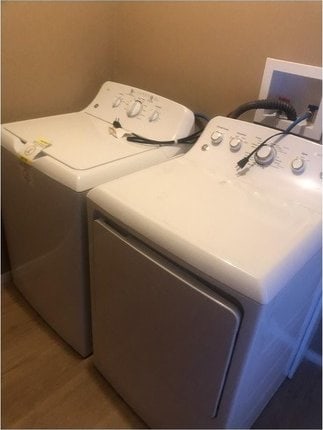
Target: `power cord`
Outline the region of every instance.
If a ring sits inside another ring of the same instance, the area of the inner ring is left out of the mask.
[[[127,137],[127,140],[133,142],[137,143],[150,144],[167,145],[171,145],[179,143],[188,144],[192,144],[196,142],[205,128],[205,125],[201,127],[200,126],[199,130],[188,136],[177,140],[163,141],[154,140],[143,137],[138,135],[134,133]],[[208,122],[210,118],[201,113],[194,113],[195,121],[201,120]],[[114,128],[116,122],[117,127],[121,127],[121,123],[116,120],[113,124]]]
[[[282,132],[277,133],[267,138],[262,142],[250,153],[248,155],[237,162],[237,168],[241,169],[245,167],[245,166],[249,161],[250,158],[262,147],[266,145],[268,141],[275,137],[280,136],[284,136],[290,133],[293,128],[298,124],[303,121],[307,119],[307,120],[313,117],[314,113],[317,109],[317,106],[309,105],[308,110],[297,118],[297,119],[290,124],[287,129]]]

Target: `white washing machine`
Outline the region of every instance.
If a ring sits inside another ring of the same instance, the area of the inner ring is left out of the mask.
[[[96,187],[88,194],[94,360],[98,369],[145,422],[152,428],[249,428],[286,376],[316,304],[321,286],[321,173],[322,151],[320,145],[292,135],[278,136],[257,152],[257,161],[252,161],[242,170],[236,170],[236,163],[264,140],[275,133],[272,129],[228,118],[217,117],[210,121],[197,143],[184,156]]]
[[[83,356],[91,354],[91,344],[86,207],[85,197],[88,190],[99,184],[160,162],[185,152],[191,145],[179,144],[165,146],[133,143],[126,140],[126,134],[135,133],[150,139],[165,140],[178,139],[189,135],[194,126],[194,114],[183,106],[154,94],[118,83],[106,82],[90,105],[80,112],[6,124],[2,125],[2,204],[3,218],[13,279],[14,283],[33,307],[61,337]]]

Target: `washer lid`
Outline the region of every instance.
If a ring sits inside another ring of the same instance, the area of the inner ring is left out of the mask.
[[[90,192],[87,196],[109,215],[139,234],[142,239],[177,261],[209,280],[218,281],[261,303],[268,303],[321,247],[321,214],[294,201],[259,189],[255,185],[218,176],[202,167],[186,156],[141,171],[100,186]]]
[[[124,139],[119,139],[111,135],[109,131],[111,124],[83,112],[67,114],[48,117],[6,124],[4,128],[25,142],[32,142],[41,138],[52,144],[44,149],[43,152],[60,162],[73,169],[82,170],[91,169],[111,162],[156,148],[156,146],[138,144],[129,142]]]

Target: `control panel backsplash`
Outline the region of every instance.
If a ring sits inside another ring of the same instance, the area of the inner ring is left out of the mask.
[[[90,105],[85,110],[86,113],[93,115],[112,124],[114,121],[118,121],[124,130],[135,133],[150,139],[163,140],[171,140],[185,137],[190,134],[193,129],[194,123],[194,114],[187,108],[173,101],[149,92],[122,84],[111,82],[106,82],[101,88],[98,94]]]
[[[294,194],[302,194],[302,200],[316,199],[320,205],[320,197],[322,182],[322,149],[321,145],[306,139],[291,135],[281,135],[274,137],[252,155],[245,167],[239,168],[237,164],[240,160],[247,156],[254,150],[266,139],[280,132],[263,126],[224,117],[215,117],[208,124],[200,139],[186,155],[194,162],[198,162],[216,175],[235,181],[251,183],[256,188],[270,190],[273,194],[280,195],[285,192],[292,198]]]

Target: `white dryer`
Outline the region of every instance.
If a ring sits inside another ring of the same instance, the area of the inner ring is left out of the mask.
[[[112,82],[106,82],[90,105],[84,111],[6,124],[2,125],[2,210],[12,274],[14,283],[33,307],[58,334],[83,356],[91,354],[91,343],[86,206],[85,196],[88,190],[104,182],[167,160],[186,151],[192,145],[178,144],[167,146],[140,144],[127,141],[125,135],[135,133],[150,139],[163,141],[182,138],[190,134],[194,126],[194,115],[190,110],[179,104],[143,90]]]
[[[259,151],[255,160],[237,172],[236,163],[264,140],[275,133],[272,129],[228,118],[217,117],[211,120],[195,146],[184,156],[113,181],[93,189],[89,194],[90,261],[94,352],[95,365],[136,412],[151,428],[248,428],[255,420],[287,374],[319,296],[321,285],[321,204],[322,150],[320,145],[292,135],[277,136]]]

